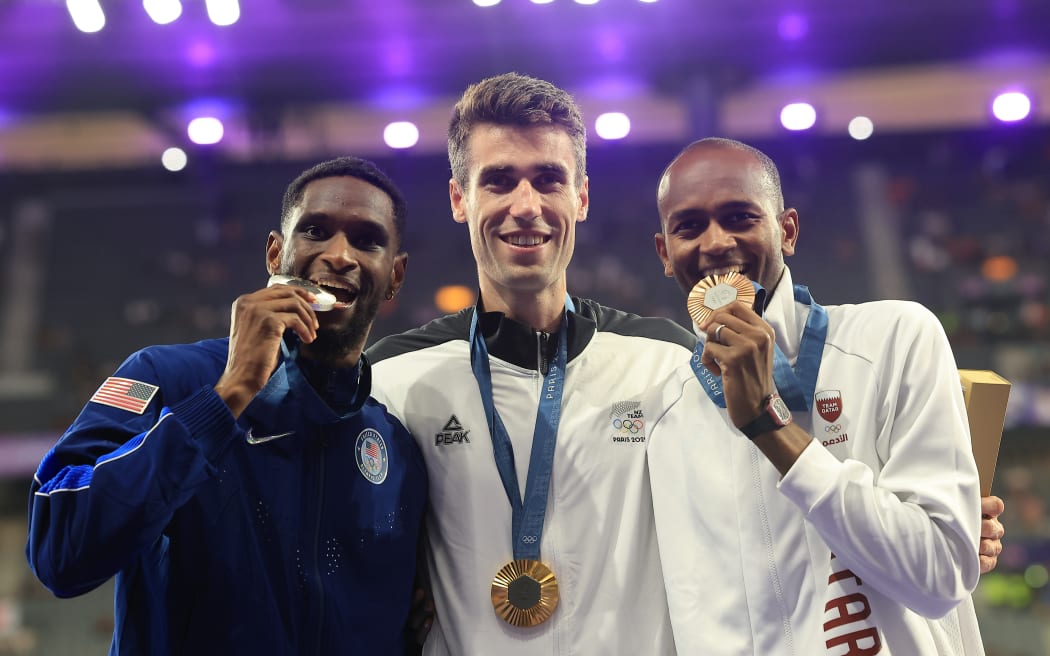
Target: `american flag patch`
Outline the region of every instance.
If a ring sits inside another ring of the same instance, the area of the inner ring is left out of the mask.
[[[365,446],[365,450],[367,454],[372,457],[378,459],[380,454],[379,453],[378,444],[374,441],[366,441]]]
[[[142,414],[158,390],[158,386],[129,379],[117,377],[109,377],[100,387],[92,397],[90,401],[140,414]]]

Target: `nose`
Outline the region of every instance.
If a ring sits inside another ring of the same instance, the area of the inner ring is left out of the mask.
[[[700,251],[705,254],[714,255],[720,255],[732,250],[736,244],[735,238],[731,232],[725,230],[717,221],[711,221],[702,234],[700,240]]]
[[[513,192],[510,213],[514,218],[533,219],[541,215],[540,200],[540,196],[529,180],[522,179]]]
[[[325,243],[319,258],[334,271],[343,271],[358,266],[357,251],[343,233],[336,231]]]

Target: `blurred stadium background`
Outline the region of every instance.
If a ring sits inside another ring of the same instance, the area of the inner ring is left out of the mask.
[[[34,467],[98,385],[128,353],[147,344],[189,341],[227,333],[232,298],[264,284],[263,247],[287,182],[313,162],[345,153],[371,157],[400,183],[409,200],[409,282],[395,304],[387,304],[374,334],[403,330],[473,300],[475,274],[466,233],[449,219],[444,129],[451,105],[467,83],[511,69],[549,79],[574,93],[588,118],[592,212],[579,231],[570,290],[631,311],[688,321],[677,289],[663,275],[653,247],[655,182],[664,164],[688,141],[711,134],[739,138],[766,150],[782,168],[786,201],[801,212],[802,239],[791,268],[824,304],[897,297],[923,302],[941,317],[962,368],[993,369],[1014,383],[993,492],[1007,500],[1005,552],[975,594],[989,656],[1050,655],[1050,185],[1050,2],[1043,0],[933,0],[905,3],[870,0],[547,0],[244,0],[108,0],[0,0],[0,526],[0,654],[105,654],[112,624],[110,585],[75,600],[56,601],[30,576],[24,558],[26,496]]]

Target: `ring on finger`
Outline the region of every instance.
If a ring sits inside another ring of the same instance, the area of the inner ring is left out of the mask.
[[[725,324],[719,324],[716,328],[713,335],[713,340],[717,343],[721,344],[720,335],[721,331],[726,327]]]

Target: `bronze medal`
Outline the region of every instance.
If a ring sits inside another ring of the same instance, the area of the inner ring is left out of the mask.
[[[735,272],[724,274],[717,274],[705,277],[694,286],[687,298],[687,310],[696,325],[704,327],[714,311],[735,301],[740,301],[751,307],[754,303],[756,295],[753,284],[747,277]]]
[[[496,614],[509,624],[520,627],[531,627],[539,625],[551,617],[560,600],[557,580],[551,569],[541,562],[530,559],[518,559],[510,562],[503,566],[495,576],[491,588],[491,598]]]

